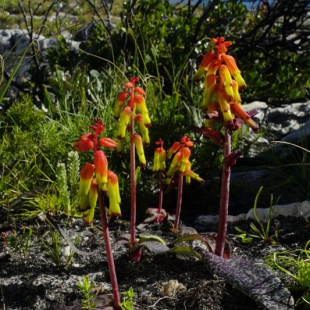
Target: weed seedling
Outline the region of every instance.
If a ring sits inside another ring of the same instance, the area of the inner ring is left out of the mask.
[[[82,305],[82,309],[85,310],[90,310],[94,309],[96,305],[94,301],[93,300],[94,296],[91,292],[92,289],[94,285],[95,284],[91,283],[89,275],[85,276],[84,276],[81,281],[77,283],[77,287],[78,287],[82,296],[82,298],[80,301]]]
[[[123,297],[123,302],[121,304],[121,309],[124,310],[132,310],[134,309],[134,305],[133,298],[135,294],[135,293],[132,287],[130,287],[130,289],[128,291],[124,292],[121,293]]]
[[[235,227],[236,230],[241,233],[237,237],[241,238],[242,242],[243,242],[247,243],[252,241],[252,238],[258,238],[263,240],[268,243],[277,243],[274,239],[278,237],[279,232],[283,231],[279,229],[279,223],[277,220],[275,223],[274,228],[273,226],[274,233],[270,236],[271,223],[275,204],[273,202],[273,195],[271,195],[270,201],[270,205],[269,209],[268,218],[266,226],[266,228],[264,224],[260,219],[257,213],[257,205],[259,197],[263,189],[261,186],[256,196],[254,203],[253,211],[257,226],[253,223],[250,223],[250,226],[252,230],[253,230],[255,234],[250,234],[242,230],[238,227]]]

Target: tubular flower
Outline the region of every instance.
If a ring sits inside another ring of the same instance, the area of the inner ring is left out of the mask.
[[[144,123],[143,116],[141,114],[137,114],[135,118],[135,119],[138,123],[141,131],[143,142],[145,145],[149,145],[150,143],[149,133],[148,129],[145,125]]]
[[[182,155],[182,153],[180,151],[175,154],[166,175],[166,183],[169,184],[170,184],[172,178],[175,173],[179,168],[181,163]]]
[[[186,175],[185,174],[186,171],[191,169],[191,163],[189,160],[187,164],[186,163],[186,168],[184,174],[185,180],[185,184],[188,185],[191,183],[191,179],[190,176]]]
[[[143,88],[139,87],[137,87],[135,88],[135,92],[136,92],[141,95],[145,95],[146,94]]]
[[[108,175],[107,177],[108,166],[108,162],[106,157],[103,151],[101,150],[99,150],[95,152],[94,157],[94,162],[96,174],[96,181],[97,179],[98,186],[101,190],[105,191],[107,190],[106,186],[108,179],[107,181]]]
[[[227,95],[231,98],[232,98],[234,94],[233,91],[232,84],[232,80],[231,75],[227,67],[228,66],[222,65],[219,68],[219,74],[221,78],[222,83],[223,81],[223,86]]]
[[[152,171],[156,172],[159,171],[165,171],[166,167],[166,151],[162,148],[164,147],[159,147],[158,149],[157,147],[154,153],[154,158]]]
[[[167,158],[170,159],[172,155],[172,154],[176,153],[179,149],[181,145],[181,143],[179,142],[174,142],[174,143],[170,148],[168,151]]]
[[[234,95],[234,99],[235,103],[238,103],[236,104],[241,105],[241,101],[242,102],[238,87],[238,83],[234,80],[232,80],[232,86]]]
[[[120,204],[121,200],[119,192],[119,187],[118,178],[116,174],[109,170],[108,171],[108,186],[109,204],[109,208],[108,215],[113,216],[121,216]]]
[[[195,81],[201,80],[201,79],[203,75],[210,65],[213,60],[214,60],[216,55],[215,54],[213,51],[207,52],[204,56],[202,61],[194,78]]]
[[[217,49],[218,53],[226,53],[227,51],[227,47],[231,46],[232,44],[232,42],[230,41],[225,41],[225,37],[219,37],[217,38],[212,38],[211,41],[212,43],[216,44],[215,48]]]
[[[189,161],[189,156],[190,158],[191,153],[190,149],[187,147],[183,147],[180,151],[182,154],[179,170],[180,172],[184,173],[186,166]]]
[[[88,197],[89,199],[89,208],[85,211],[83,213],[83,220],[85,224],[90,225],[93,223],[95,209],[98,197],[98,190],[97,183],[96,179],[93,179],[91,185]]]
[[[79,202],[78,207],[81,212],[82,212],[90,208],[89,199],[88,195],[90,190],[92,179],[93,179],[94,169],[93,165],[87,162],[80,172],[80,181],[78,194],[79,198]]]
[[[224,60],[231,74],[234,78],[238,84],[240,90],[246,87],[246,84],[244,80],[241,75],[241,71],[237,67],[235,59],[232,56],[224,54],[223,57]]]
[[[204,180],[196,173],[191,170],[190,171],[190,167],[189,169],[185,169],[184,174],[184,176],[189,178],[192,179],[193,179],[199,182],[204,182]]]
[[[123,91],[118,94],[116,103],[114,109],[114,117],[115,119],[119,119],[121,112],[123,106],[128,96],[128,92],[127,91]]]
[[[94,168],[92,164],[88,163],[86,163],[80,172],[80,178],[79,191],[79,195],[83,195],[81,194],[87,195],[89,191],[91,184],[94,172]]]
[[[74,143],[74,147],[76,151],[84,151],[91,150],[94,146],[94,145],[93,141],[92,141],[88,139],[80,139],[80,141]]]
[[[221,88],[219,88],[215,90],[215,95],[217,99],[223,116],[225,124],[229,124],[228,125],[232,123],[233,117],[230,110],[230,104],[229,104],[226,92]]]
[[[242,109],[241,105],[239,105],[235,103],[234,103],[230,105],[232,111],[237,117],[241,119],[249,126],[255,131],[259,129],[259,127],[257,123],[253,120],[252,119],[250,115]]]
[[[142,140],[142,137],[138,134],[134,134],[132,138],[136,148],[137,154],[139,158],[140,165],[144,168],[146,165],[146,160],[145,156],[144,151]]]
[[[126,106],[123,110],[121,114],[120,121],[119,120],[119,125],[118,129],[117,134],[118,139],[121,140],[125,138],[125,135],[127,127],[130,122],[131,117],[132,113],[132,111],[130,107],[128,106]]]
[[[214,88],[216,84],[216,78],[214,74],[211,74],[207,76],[205,80],[205,84],[204,88],[203,97],[202,107],[203,109],[207,108],[212,101],[211,101],[213,93],[214,93]]]
[[[104,138],[99,139],[99,143],[102,147],[103,146],[110,148],[116,148],[118,144],[117,142],[112,139],[106,137]]]
[[[146,127],[150,127],[151,125],[151,121],[149,117],[149,113],[147,108],[146,105],[145,100],[143,96],[139,94],[137,94],[134,96],[134,100],[136,104],[137,108],[141,113],[143,117],[144,123]]]

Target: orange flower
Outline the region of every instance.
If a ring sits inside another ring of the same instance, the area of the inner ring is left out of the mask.
[[[102,150],[99,150],[95,152],[94,157],[94,162],[96,175],[96,179],[98,184],[98,186],[101,190],[106,191],[107,176],[108,164],[107,158]]]
[[[190,158],[191,153],[190,149],[187,147],[183,147],[180,151],[182,154],[179,170],[180,172],[184,173],[186,166],[189,161],[189,156]]]
[[[181,143],[179,142],[174,142],[174,144],[172,145],[168,151],[167,158],[170,159],[172,155],[173,154],[178,151],[181,145]]]
[[[216,78],[214,74],[211,74],[206,77],[205,82],[203,96],[202,108],[204,109],[207,108],[212,101],[213,100],[211,100],[214,93],[214,88],[216,84]]]
[[[99,140],[99,144],[102,146],[108,147],[109,148],[113,148],[117,147],[117,145],[118,143],[112,139],[105,137],[106,138],[102,138]]]
[[[259,129],[259,127],[257,123],[253,120],[249,114],[242,109],[242,106],[235,103],[234,103],[230,105],[232,111],[237,117],[241,119],[249,126],[255,131]]]
[[[200,79],[204,76],[203,75],[210,65],[213,60],[215,59],[216,55],[213,51],[207,52],[204,56],[202,61],[194,78],[195,81],[202,80]]]
[[[93,141],[86,139],[82,139],[79,141],[74,143],[74,147],[76,151],[84,151],[91,150],[94,146],[94,145]]]

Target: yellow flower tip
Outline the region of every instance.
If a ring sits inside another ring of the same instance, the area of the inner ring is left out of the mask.
[[[121,198],[120,200],[119,187],[118,178],[116,174],[113,172],[109,170],[108,173],[108,186],[107,184],[108,189],[109,203],[110,201],[108,215],[111,216],[121,216],[120,204]]]
[[[199,174],[193,172],[192,170],[188,169],[186,169],[184,173],[184,176],[187,177],[188,177],[202,183],[203,182],[205,181],[198,175]]]
[[[236,81],[238,85],[239,90],[241,90],[245,88],[246,88],[247,84],[246,86],[246,83],[241,75],[241,73],[237,74],[234,77],[234,78]]]
[[[116,148],[116,150],[117,154],[121,154],[123,153],[124,145],[124,139],[119,139],[118,144]]]
[[[231,75],[226,65],[221,65],[219,68],[219,74],[221,78],[223,85],[224,88],[226,93],[229,97],[233,97],[234,93],[233,94],[232,84],[232,80]]]
[[[91,208],[95,208],[97,201],[98,195],[98,191],[97,180],[95,179],[93,179],[91,185],[89,193],[89,203]]]
[[[91,184],[94,172],[94,168],[92,164],[88,163],[86,163],[80,172],[80,179],[79,194],[82,195],[82,194],[87,195],[89,191]]]
[[[99,188],[103,189],[105,184],[107,183],[107,179],[108,163],[107,159],[103,151],[101,150],[99,150],[95,152],[94,157],[94,162],[96,174],[96,178]]]
[[[117,146],[117,142],[112,139],[108,138],[103,138],[99,139],[99,144],[102,146],[110,148],[116,148]]]
[[[93,222],[95,209],[93,208],[94,209],[90,209],[84,212],[83,213],[83,222],[87,225],[92,225]]]
[[[241,105],[242,99],[241,101],[241,97],[239,91],[238,83],[234,80],[232,80],[232,86],[234,95],[234,99],[237,104]]]
[[[146,160],[144,152],[143,143],[142,137],[138,134],[134,134],[132,137],[134,143],[136,148],[137,154],[139,158],[140,165],[144,168],[146,165]]]
[[[81,212],[83,212],[89,209],[90,208],[89,197],[87,193],[87,195],[83,194],[79,194],[78,210]]]

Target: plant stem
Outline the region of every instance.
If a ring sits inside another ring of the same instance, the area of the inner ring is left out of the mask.
[[[131,219],[130,228],[131,242],[134,243],[136,242],[135,234],[136,218],[136,185],[135,164],[135,146],[133,141],[134,129],[134,115],[132,115],[130,129],[130,172],[131,192]]]
[[[226,238],[227,227],[228,211],[229,198],[230,180],[231,168],[225,164],[225,159],[223,162],[222,174],[221,189],[220,208],[219,215],[218,232],[216,241],[216,245],[215,254],[221,257],[223,256],[225,246]],[[224,156],[224,160],[231,152],[231,136],[227,128],[225,128],[225,133]]]
[[[108,225],[104,199],[103,194],[103,193],[100,188],[98,188],[99,204],[100,215],[103,235],[104,239],[109,270],[112,287],[113,294],[115,307],[117,309],[121,309],[120,304],[120,299],[119,290],[116,273],[113,255],[110,241]]]
[[[160,216],[161,213],[163,200],[163,192],[162,175],[162,171],[159,171],[159,197],[158,208],[157,212]]]
[[[175,218],[174,228],[177,230],[178,230],[179,224],[180,215],[182,202],[183,184],[183,173],[179,172],[178,181],[178,191],[177,204]]]

